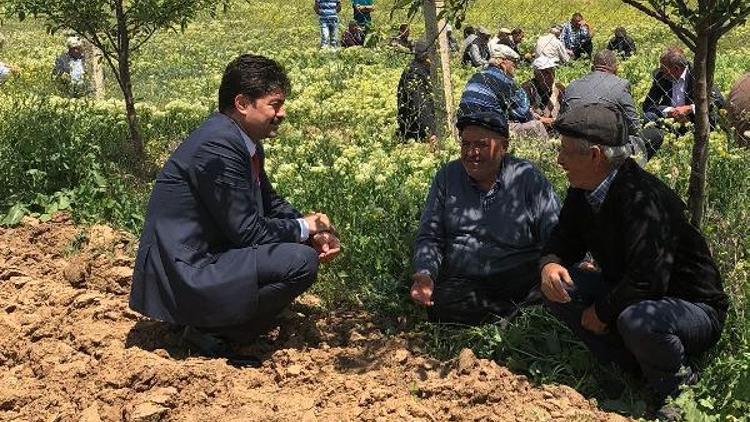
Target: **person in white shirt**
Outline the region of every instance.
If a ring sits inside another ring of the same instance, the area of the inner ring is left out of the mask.
[[[85,95],[87,91],[85,57],[83,52],[82,43],[78,37],[72,36],[66,40],[67,51],[56,58],[53,74],[60,84],[63,91],[67,94],[74,97],[79,97]]]
[[[540,36],[536,43],[535,54],[535,59],[543,56],[557,61],[560,65],[569,62],[571,59],[570,55],[563,44],[560,40],[561,27],[558,25],[553,25],[550,29],[548,34]]]

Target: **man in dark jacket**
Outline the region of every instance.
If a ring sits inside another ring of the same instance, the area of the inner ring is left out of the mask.
[[[488,45],[491,35],[488,30],[483,27],[477,27],[475,30],[475,34],[470,35],[471,41],[467,38],[467,44],[462,54],[462,65],[480,68],[486,65],[490,60],[490,51]]]
[[[666,118],[672,118],[679,123],[694,122],[695,107],[693,98],[695,82],[692,68],[680,47],[669,47],[660,58],[660,68],[653,73],[653,83],[642,106],[646,122],[651,122]],[[711,125],[715,126],[718,109],[724,107],[724,100],[719,90],[714,85],[709,92],[709,108]]]
[[[284,70],[275,62],[264,57],[246,54],[238,57],[226,67],[219,90],[219,112],[212,115],[181,144],[167,161],[157,178],[150,199],[135,264],[130,301],[131,308],[149,317],[185,327],[185,339],[207,355],[224,355],[229,351],[223,341],[246,342],[269,328],[279,313],[312,284],[316,277],[319,261],[327,261],[338,253],[339,247],[327,216],[316,213],[303,216],[274,191],[264,170],[263,140],[274,136],[285,115],[284,103],[291,86]]]
[[[636,48],[635,41],[627,35],[627,30],[623,27],[619,27],[614,30],[614,37],[608,41],[607,49],[616,53],[625,58],[627,58],[636,53]]]
[[[559,219],[543,252],[540,263],[543,294],[551,311],[577,334],[601,363],[616,363],[633,374],[641,371],[653,393],[652,402],[656,416],[665,417],[666,407],[662,408],[666,398],[678,394],[680,385],[695,378],[686,358],[701,354],[714,345],[720,337],[728,305],[719,274],[703,235],[684,217],[685,205],[675,193],[661,181],[641,168],[630,158],[624,119],[618,109],[608,104],[583,104],[562,113],[554,125],[563,138],[558,162],[566,172],[570,185]],[[589,251],[602,270],[596,273],[572,270]]]
[[[429,139],[430,143],[436,141],[434,104],[430,79],[429,45],[424,41],[420,40],[415,43],[414,59],[409,66],[402,74],[398,86],[397,94],[398,120],[398,133],[402,138],[423,141]]]

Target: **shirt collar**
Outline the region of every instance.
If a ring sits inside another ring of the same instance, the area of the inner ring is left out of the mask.
[[[615,169],[592,191],[586,193],[585,196],[594,211],[598,211],[606,198],[608,191],[618,172],[618,169]]]
[[[233,119],[231,119],[234,125],[236,126],[240,133],[244,143],[251,157],[255,155],[256,151],[256,144]]]

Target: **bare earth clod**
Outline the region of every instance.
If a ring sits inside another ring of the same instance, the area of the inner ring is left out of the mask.
[[[406,333],[386,337],[373,318],[361,312],[323,312],[312,297],[303,297],[289,321],[246,351],[262,358],[260,368],[233,367],[224,360],[193,356],[180,342],[178,330],[145,319],[128,309],[127,303],[135,239],[105,226],[78,228],[62,214],[45,223],[28,218],[17,228],[0,228],[0,420],[59,421],[149,421],[172,420],[224,421],[243,420],[274,421],[358,420],[379,421],[403,420],[538,421],[618,421],[626,419],[600,410],[568,386],[533,386],[524,378],[491,361],[476,358],[468,348],[452,361],[442,362],[420,354],[419,339]]]

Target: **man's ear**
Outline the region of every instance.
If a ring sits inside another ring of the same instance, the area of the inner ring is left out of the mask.
[[[606,160],[602,147],[598,145],[592,145],[590,148],[590,152],[592,161]]]
[[[237,94],[234,99],[234,103],[235,109],[243,115],[247,113],[249,108],[254,106],[254,101],[250,100],[248,97],[243,94]]]

